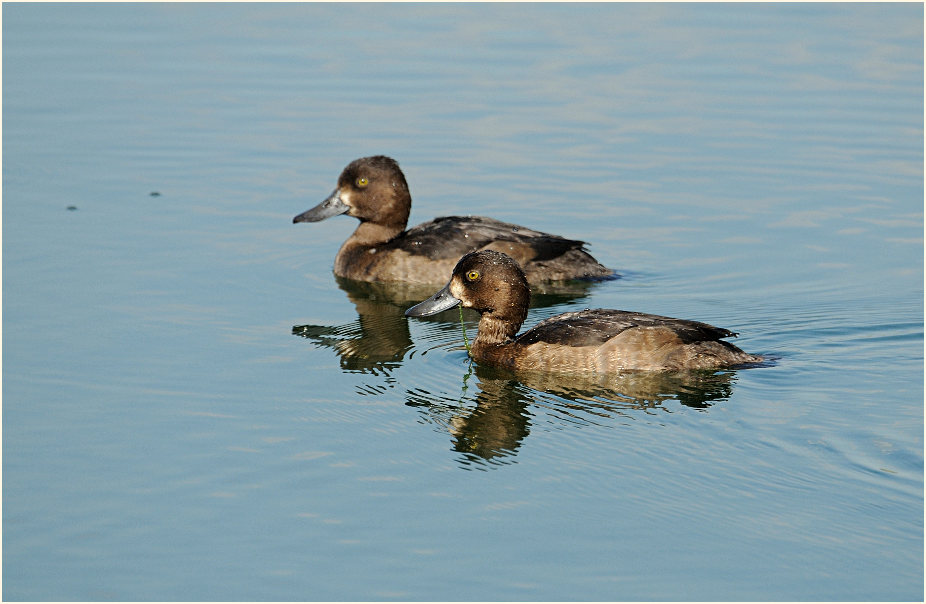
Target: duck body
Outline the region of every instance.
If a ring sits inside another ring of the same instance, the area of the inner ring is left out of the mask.
[[[519,370],[547,372],[602,373],[630,370],[661,370],[708,369],[758,363],[762,361],[761,357],[749,354],[721,339],[736,336],[734,332],[700,322],[642,313],[608,309],[586,310],[561,314],[547,319],[516,336],[526,317],[531,292],[526,278],[514,260],[504,254],[489,250],[466,254],[456,265],[449,283],[430,298],[406,311],[407,316],[426,316],[461,304],[481,312],[477,335],[469,353],[478,362]]]
[[[544,321],[508,342],[473,342],[473,358],[495,365],[518,369],[604,373],[625,370],[667,370],[719,368],[760,362],[761,358],[746,353],[720,338],[735,337],[735,333],[703,323],[655,315],[608,309],[595,309],[561,314]]]
[[[479,250],[494,250],[504,252],[518,261],[532,284],[578,279],[605,279],[614,277],[614,272],[597,262],[585,249],[585,242],[569,239],[486,217],[474,216],[450,216],[438,218],[406,230],[411,204],[411,198],[406,180],[397,162],[385,155],[354,160],[341,172],[336,190],[319,205],[295,217],[292,222],[316,222],[342,213],[360,219],[360,225],[341,247],[334,261],[335,276],[361,281],[374,281],[436,284],[444,281],[462,255]]]

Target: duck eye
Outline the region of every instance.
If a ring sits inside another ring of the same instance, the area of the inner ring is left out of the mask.
[[[363,176],[361,176],[356,179],[356,185],[361,188],[366,187],[369,183],[369,179]]]
[[[475,281],[479,279],[480,275],[479,271],[475,270],[471,270],[466,273],[466,277],[468,281]]]

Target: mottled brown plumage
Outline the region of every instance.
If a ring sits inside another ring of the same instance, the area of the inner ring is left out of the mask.
[[[545,320],[520,335],[516,335],[526,317],[530,296],[529,286],[518,264],[507,255],[493,251],[481,251],[465,255],[455,266],[449,283],[430,298],[406,311],[407,316],[423,316],[446,310],[460,303],[481,313],[477,336],[471,348],[471,356],[479,362],[516,369],[559,372],[602,373],[626,370],[666,370],[719,368],[762,362],[762,357],[748,354],[721,339],[736,336],[734,332],[704,323],[649,314],[607,309],[586,310],[561,314]]]
[[[577,279],[600,279],[612,277],[614,272],[598,263],[585,249],[585,243],[480,216],[450,216],[438,218],[405,230],[411,207],[411,198],[406,180],[397,162],[385,156],[373,156],[352,161],[341,173],[336,190],[319,205],[295,217],[293,222],[314,222],[345,213],[359,219],[361,224],[342,246],[335,259],[334,272],[337,276],[362,281],[374,281],[436,284],[444,281],[462,255],[476,250],[491,249],[503,252],[519,261],[531,284]]]

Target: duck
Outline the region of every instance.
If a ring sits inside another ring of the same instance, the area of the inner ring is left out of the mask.
[[[470,355],[476,362],[519,371],[588,374],[615,373],[632,370],[665,371],[726,368],[761,363],[763,357],[749,354],[722,339],[738,335],[732,331],[700,322],[642,313],[610,309],[590,309],[560,314],[547,319],[518,335],[518,331],[526,319],[531,293],[525,274],[516,261],[506,254],[491,249],[465,254],[454,267],[450,281],[432,296],[404,311],[407,317],[424,317],[461,305],[481,313],[477,335],[470,349]]]
[[[440,217],[406,230],[412,201],[405,177],[397,161],[384,155],[356,159],[348,164],[340,174],[335,190],[318,205],[294,217],[293,223],[321,221],[344,213],[357,218],[361,223],[339,250],[335,258],[333,271],[336,277],[369,282],[398,282],[436,285],[444,281],[462,255],[478,250],[495,249],[516,258],[532,284],[577,280],[600,280],[615,278],[615,271],[605,267],[589,254],[584,241],[570,239],[481,216],[450,216]]]

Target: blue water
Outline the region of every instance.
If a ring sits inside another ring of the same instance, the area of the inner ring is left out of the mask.
[[[3,600],[923,600],[923,6],[919,4],[634,5],[376,4],[3,4]],[[593,254],[623,278],[537,298],[527,323],[575,308],[613,307],[702,320],[739,332],[738,346],[774,359],[768,366],[706,375],[579,383],[507,374],[467,363],[456,314],[409,321],[401,313],[418,293],[340,285],[330,272],[335,252],[357,223],[346,217],[295,226],[290,219],[328,195],[349,160],[381,152],[400,160],[414,196],[411,224],[448,213],[486,215],[589,241]]]

